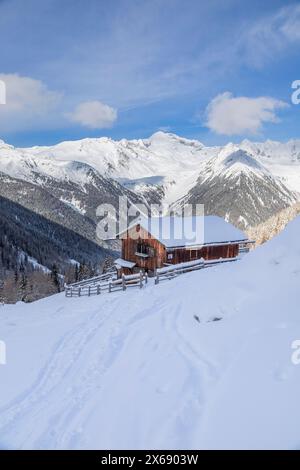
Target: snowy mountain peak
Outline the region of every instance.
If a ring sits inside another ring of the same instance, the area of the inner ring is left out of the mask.
[[[300,162],[300,140],[291,140],[285,143],[283,143],[276,141],[268,140],[264,142],[252,142],[247,140],[243,140],[240,145],[240,147],[246,150],[255,156],[259,158],[271,160],[271,162],[276,163],[287,162],[291,163],[296,162]]]
[[[201,173],[202,177],[206,173],[211,176],[211,174],[221,176],[225,178],[229,178],[238,176],[242,174],[248,175],[255,174],[256,176],[263,177],[271,173],[256,159],[251,154],[234,144],[228,144],[213,158],[204,163]]]
[[[172,143],[177,142],[175,143],[186,145],[200,147],[198,146],[202,147],[204,146],[200,141],[193,139],[188,139],[177,135],[172,133],[161,131],[157,131],[148,139],[147,140],[151,142],[151,143],[159,141],[167,142]]]
[[[257,171],[268,172],[252,155],[245,151],[239,148],[235,148],[228,152],[228,149],[224,149],[224,151],[221,151],[217,158],[218,162],[223,166],[224,170],[234,167],[236,171],[245,171],[246,168],[248,172],[249,171]]]
[[[1,138],[0,140],[0,148],[1,150],[6,149],[11,149],[15,148],[13,146],[8,144],[4,141]]]

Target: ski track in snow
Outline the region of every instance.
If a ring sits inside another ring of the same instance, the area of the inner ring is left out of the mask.
[[[164,313],[164,327],[165,333],[171,337],[175,348],[185,364],[188,372],[188,378],[185,385],[185,399],[182,401],[180,409],[174,412],[174,420],[176,420],[175,429],[179,427],[177,434],[181,439],[175,442],[175,448],[186,447],[188,448],[193,440],[194,431],[201,418],[203,412],[204,404],[207,399],[207,395],[204,391],[206,387],[203,386],[207,380],[213,381],[217,380],[217,374],[215,365],[198,353],[184,337],[180,330],[178,323],[180,315],[184,314],[189,315],[189,312],[184,312],[183,302],[178,302],[178,305],[174,311],[168,312],[168,305],[165,306]],[[184,436],[184,441],[181,437]]]
[[[82,322],[59,338],[34,383],[0,411],[0,440],[8,443],[17,439],[20,448],[33,448],[37,449],[54,448],[84,448],[81,411],[86,404],[96,402],[106,373],[122,352],[122,345],[134,328],[149,317],[153,316],[153,305],[149,308],[145,308],[137,314],[124,316],[124,312],[119,313],[113,309],[118,302],[118,297],[105,302],[101,309],[97,309],[84,318]],[[162,307],[159,297],[154,303],[160,310],[159,322],[162,328],[155,342],[172,341],[178,355],[186,366],[186,380],[182,387],[186,397],[180,405],[180,410],[174,410],[167,423],[167,428],[173,420],[172,428],[182,428],[180,434],[184,431],[187,446],[191,441],[193,430],[201,414],[204,400],[203,383],[209,377],[215,379],[214,366],[196,352],[183,337],[177,324],[177,319],[184,308],[180,302],[175,310],[170,312],[167,303]],[[185,422],[195,424],[185,429]],[[173,439],[175,447],[183,444]],[[131,300],[136,304],[140,301],[133,296]],[[46,417],[51,409],[51,421]],[[36,422],[40,422],[38,428],[34,427]],[[148,342],[154,341],[151,335]],[[56,315],[61,308],[51,315]],[[110,321],[113,314],[114,322]]]
[[[52,403],[56,396],[63,406],[57,415],[61,423],[65,414],[72,416],[76,409],[76,407],[80,407],[78,400],[72,396],[72,408],[70,413],[70,402],[66,407],[64,401],[68,399],[68,391],[64,390],[63,384],[69,380],[72,383],[76,382],[76,375],[78,371],[76,365],[77,361],[86,348],[90,347],[93,340],[111,313],[109,310],[103,318],[102,312],[96,311],[75,328],[67,333],[59,339],[48,361],[44,366],[40,375],[32,386],[18,397],[4,409],[0,409],[1,420],[0,435],[4,436],[9,443],[10,433],[16,434],[16,423],[20,431],[22,428],[22,422],[26,423],[29,416],[31,420],[37,419],[42,414],[44,407]],[[82,378],[82,383],[85,382],[85,390],[89,390],[87,385],[92,379],[94,374],[99,374],[98,364],[93,362]],[[23,439],[25,446],[28,433],[28,428],[25,426]],[[49,432],[51,436],[51,425],[45,432],[49,445]],[[51,442],[55,445],[55,435],[50,440],[50,448]],[[43,439],[41,439],[39,447],[43,447]],[[34,434],[34,428],[30,431]],[[79,394],[83,395],[82,389]]]

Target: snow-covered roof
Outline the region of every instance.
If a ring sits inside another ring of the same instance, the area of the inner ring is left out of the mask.
[[[128,230],[138,224],[151,234],[155,238],[168,248],[172,248],[184,246],[212,245],[219,244],[224,244],[232,242],[237,242],[246,241],[247,237],[243,232],[224,220],[223,218],[216,216],[193,216],[181,218],[182,217],[150,217],[140,216],[129,225]],[[127,235],[125,231],[119,234],[119,238],[123,238]]]
[[[136,263],[128,261],[121,258],[119,258],[115,260],[114,263],[117,267],[124,268],[130,268],[130,269],[134,267]]]

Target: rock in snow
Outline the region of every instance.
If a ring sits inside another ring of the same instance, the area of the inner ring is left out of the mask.
[[[7,365],[0,365],[0,447],[24,449],[137,449],[141,448],[162,449],[240,448],[247,449],[296,449],[300,447],[299,422],[300,365],[292,363],[292,343],[300,337],[299,302],[300,262],[299,232],[300,218],[296,218],[278,237],[244,257],[240,262],[186,274],[158,286],[150,284],[146,288],[88,298],[66,298],[61,294],[33,303],[0,307],[0,340],[5,341],[7,350]]]

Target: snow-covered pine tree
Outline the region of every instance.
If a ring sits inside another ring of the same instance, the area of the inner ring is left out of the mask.
[[[104,262],[102,268],[102,272],[105,273],[108,271],[110,271],[114,266],[114,260],[112,256],[107,256],[106,258],[105,256]]]
[[[0,279],[0,306],[4,304],[5,303],[4,288],[4,280],[2,279]]]
[[[21,272],[19,284],[19,296],[18,294],[19,299],[23,302],[26,302],[27,294],[27,284],[28,284],[27,280],[27,276],[24,268]]]
[[[51,277],[54,287],[55,291],[59,293],[61,290],[60,280],[59,275],[58,269],[56,264],[53,264],[51,272]]]

